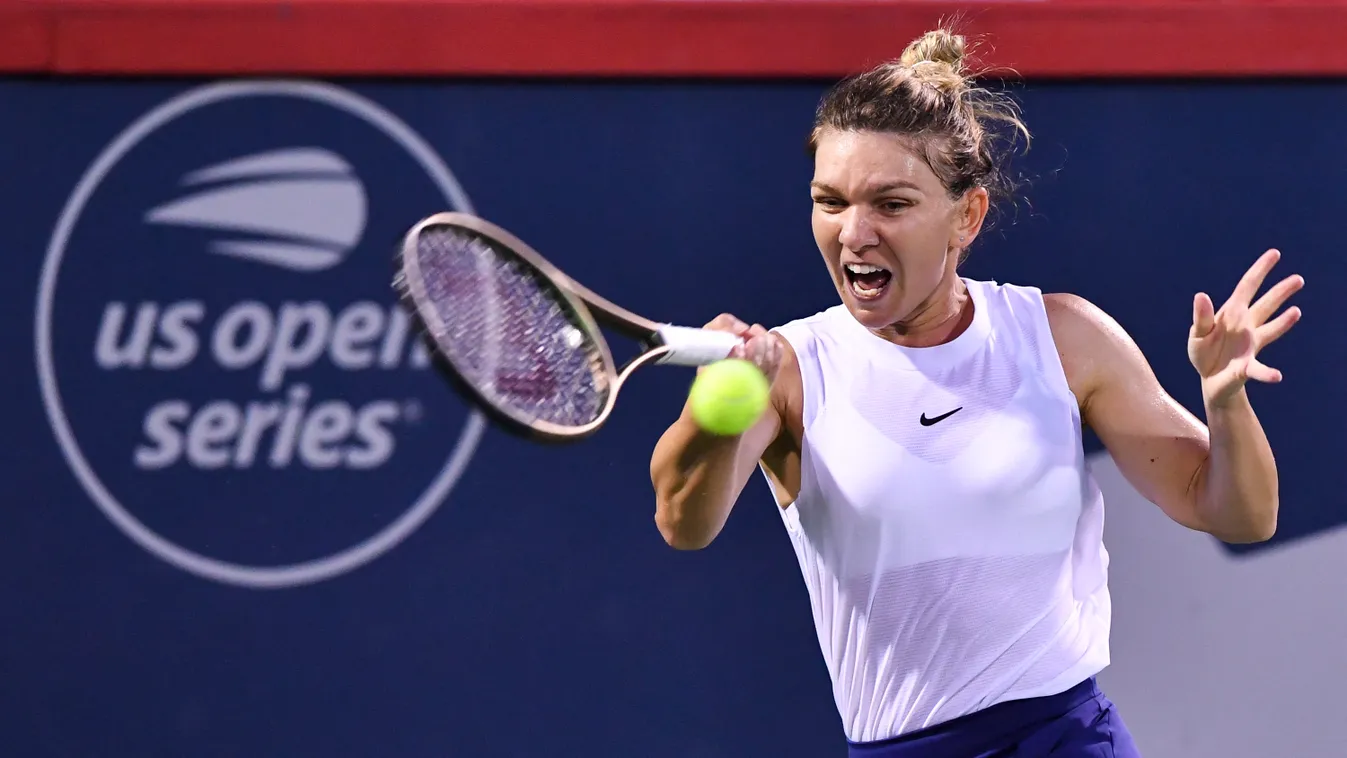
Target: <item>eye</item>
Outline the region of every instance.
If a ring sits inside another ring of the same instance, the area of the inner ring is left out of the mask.
[[[909,201],[898,199],[883,200],[879,204],[880,209],[887,213],[898,213],[913,205]]]
[[[817,205],[821,206],[825,209],[830,210],[839,210],[845,207],[846,204],[841,200],[837,198],[828,196],[813,196],[813,202]]]

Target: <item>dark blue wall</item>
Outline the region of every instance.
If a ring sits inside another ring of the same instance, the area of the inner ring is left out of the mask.
[[[0,546],[0,742],[12,756],[256,756],[639,756],[643,758],[840,755],[841,738],[798,569],[764,487],[755,480],[718,543],[697,554],[668,550],[653,527],[647,454],[682,402],[690,371],[643,369],[625,389],[612,422],[586,445],[536,448],[488,429],[477,444],[467,411],[391,332],[390,250],[405,227],[452,201],[398,141],[346,109],[287,95],[228,96],[170,119],[125,151],[77,209],[67,204],[78,182],[125,128],[195,84],[7,82],[0,83],[1,345],[8,357]],[[1302,272],[1304,322],[1264,354],[1286,382],[1250,390],[1282,466],[1283,514],[1276,546],[1347,521],[1342,459],[1344,340],[1332,314],[1347,278],[1340,236],[1347,84],[1057,85],[1019,90],[1036,143],[1019,166],[1033,178],[1023,202],[973,251],[969,275],[1080,293],[1110,311],[1133,334],[1172,393],[1200,412],[1198,385],[1184,353],[1193,292],[1203,288],[1222,299],[1257,255],[1273,245],[1285,253],[1279,273]],[[834,298],[808,231],[810,166],[801,149],[821,84],[360,84],[349,87],[405,122],[441,157],[474,210],[514,231],[591,288],[654,318],[696,325],[725,310],[770,325],[829,306]],[[339,263],[306,272],[211,252],[235,230],[147,222],[151,210],[217,184],[193,184],[192,171],[280,148],[318,148],[347,163],[306,174],[307,184],[255,184],[213,203],[235,226],[278,208],[282,219],[358,212],[364,197],[367,220],[324,241]],[[226,314],[346,316],[345,369],[328,352],[265,383],[262,362],[230,369],[211,350],[212,329]],[[101,364],[95,346],[111,302],[125,305],[128,322],[143,303],[187,318],[151,343],[190,360],[174,368]],[[443,471],[458,444],[467,463],[442,504],[370,562],[357,555],[330,576],[228,568],[297,565],[342,553],[395,523]],[[176,401],[187,418],[211,403],[195,441],[158,469],[137,467],[147,413]],[[289,462],[273,465],[274,425],[251,457],[236,444],[244,415],[283,418],[296,385],[308,395]],[[317,437],[324,419],[356,450],[378,437],[394,446],[372,469],[328,461]],[[42,285],[50,285],[51,393],[40,388]],[[156,553],[105,516],[109,500],[163,541]],[[83,465],[57,441],[52,419],[64,417]],[[370,426],[345,432],[364,409]]]

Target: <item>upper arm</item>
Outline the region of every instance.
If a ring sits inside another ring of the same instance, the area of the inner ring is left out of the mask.
[[[1207,531],[1197,507],[1199,477],[1209,453],[1208,428],[1166,392],[1135,342],[1115,320],[1085,299],[1072,295],[1056,294],[1045,296],[1048,318],[1070,387],[1080,403],[1083,422],[1097,435],[1128,482],[1175,521],[1191,528]]]

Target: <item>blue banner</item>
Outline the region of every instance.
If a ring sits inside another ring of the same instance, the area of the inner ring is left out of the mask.
[[[650,318],[698,326],[724,310],[769,326],[831,306],[836,297],[808,231],[810,162],[801,149],[822,84],[600,83],[0,82],[3,347],[11,359],[4,409],[6,505],[0,523],[2,741],[12,756],[371,756],[640,756],[644,758],[839,755],[842,737],[794,557],[765,487],[755,479],[714,546],[692,554],[669,550],[654,527],[648,453],[685,398],[690,370],[643,368],[624,388],[611,423],[583,445],[539,448],[490,429],[436,375],[389,288],[397,238],[417,219],[442,209],[472,210],[516,233],[586,286]],[[1003,209],[966,264],[967,275],[1080,293],[1110,312],[1135,338],[1170,392],[1200,415],[1199,385],[1184,353],[1193,293],[1207,290],[1219,304],[1261,251],[1283,250],[1279,272],[1304,274],[1303,323],[1263,354],[1286,381],[1249,390],[1281,467],[1282,515],[1276,539],[1238,550],[1198,537],[1234,583],[1247,563],[1334,535],[1347,517],[1343,406],[1332,399],[1347,378],[1347,351],[1328,307],[1347,280],[1347,261],[1336,240],[1347,85],[1054,84],[1017,91],[1036,142],[1017,166],[1028,178],[1021,203]],[[1299,583],[1347,575],[1344,563],[1299,565],[1285,576],[1311,609],[1326,599]],[[1120,629],[1175,619],[1140,599],[1115,607]],[[1114,665],[1148,673],[1165,668],[1125,636],[1114,647],[1138,653]],[[1115,697],[1147,747],[1145,695]],[[1155,715],[1154,755],[1200,755],[1165,739]],[[1110,550],[1145,557],[1151,527]],[[1332,671],[1347,676],[1347,658],[1339,650],[1313,653]],[[1261,609],[1250,599],[1225,621],[1235,625]],[[1128,493],[1108,507],[1153,509]],[[1347,629],[1347,612],[1337,613],[1319,627]],[[1136,582],[1117,572],[1123,598]],[[634,347],[615,340],[619,361]]]

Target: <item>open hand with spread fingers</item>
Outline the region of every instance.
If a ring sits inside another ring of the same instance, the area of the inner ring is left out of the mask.
[[[1224,304],[1217,311],[1207,293],[1198,293],[1193,300],[1193,320],[1188,343],[1189,359],[1201,377],[1204,400],[1208,408],[1221,406],[1237,394],[1248,380],[1275,383],[1282,379],[1281,372],[1262,363],[1258,358],[1259,351],[1285,334],[1301,317],[1300,308],[1292,307],[1272,318],[1293,293],[1304,285],[1303,277],[1294,274],[1281,280],[1255,301],[1254,297],[1281,256],[1276,249],[1266,252],[1248,269]]]

